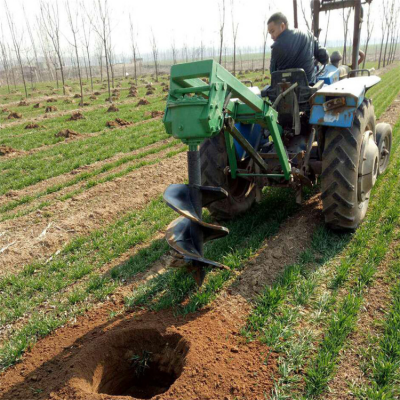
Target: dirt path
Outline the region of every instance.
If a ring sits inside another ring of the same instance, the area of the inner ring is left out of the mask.
[[[56,202],[47,207],[45,215],[40,212],[0,223],[0,249],[7,247],[0,255],[0,274],[16,272],[29,262],[43,260],[49,257],[77,235],[84,235],[109,223],[124,213],[142,208],[152,199],[162,193],[169,184],[183,182],[187,177],[185,153],[181,153],[173,157],[165,159],[155,165],[145,166],[132,172],[125,176],[96,186],[74,197],[63,202]]]

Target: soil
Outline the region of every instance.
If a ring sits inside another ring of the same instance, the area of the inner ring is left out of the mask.
[[[154,93],[154,91],[150,90],[149,89],[146,93],[147,96],[155,94]]]
[[[8,115],[7,119],[20,119],[22,118],[22,114],[17,112],[12,112]]]
[[[81,96],[80,94],[75,94],[73,97],[73,98],[78,99],[79,98],[80,100]]]
[[[74,101],[70,99],[66,99],[62,102],[65,104],[70,104],[74,103]]]
[[[45,110],[45,113],[48,113],[58,111],[58,110],[56,106],[47,106]]]
[[[80,135],[79,133],[73,130],[69,129],[64,129],[55,134],[55,137],[61,137],[68,138],[75,137]]]
[[[162,193],[170,183],[183,183],[187,176],[186,163],[186,153],[181,153],[173,157],[165,159],[154,165],[144,166],[120,178],[95,186],[72,198],[62,202],[54,202],[41,211],[18,218],[6,221],[0,223],[0,249],[12,243],[2,254],[0,261],[0,276],[6,273],[16,272],[28,263],[35,261],[39,262],[47,259],[71,240],[78,235],[85,235],[113,221],[124,213],[143,208],[149,201]],[[155,159],[171,150],[167,148],[165,151],[145,157],[143,161]],[[52,185],[63,181],[61,176],[51,181]],[[52,195],[43,197],[40,201],[51,199]],[[65,192],[57,192],[56,197]],[[67,188],[68,192],[74,188]]]
[[[97,97],[95,95],[91,95],[89,98],[92,100],[97,100]]]
[[[21,100],[18,104],[18,106],[28,106],[29,105],[25,100]]]
[[[147,100],[145,99],[140,99],[136,106],[138,106],[147,105],[151,103]]]
[[[35,108],[41,108],[42,106],[42,104],[41,103],[37,103],[32,107]]]
[[[109,320],[109,312],[116,309],[116,305],[108,304],[90,312],[88,316],[80,318],[75,324],[59,329],[51,336],[37,343],[31,352],[25,356],[25,361],[10,369],[1,376],[0,394],[3,400],[19,399],[86,400],[152,399],[156,400],[204,400],[244,398],[254,400],[260,400],[272,389],[272,377],[276,370],[276,356],[265,346],[257,342],[245,344],[240,334],[240,328],[243,324],[249,307],[239,298],[185,317],[177,317],[170,311],[156,313],[144,311]],[[147,356],[147,368],[140,369],[140,363]]]
[[[115,106],[116,105],[111,105],[107,110],[107,112],[118,112],[119,110],[120,109]]]
[[[59,101],[57,99],[53,98],[49,98],[48,100],[47,98],[47,103],[55,102]]]
[[[0,148],[0,156],[3,156],[13,153],[18,151],[10,147],[5,145],[1,145]]]
[[[146,117],[156,118],[164,116],[164,111],[160,111],[155,110],[151,111],[146,111],[143,116]]]
[[[319,193],[304,203],[300,212],[293,217],[288,219],[281,227],[278,234],[270,240],[266,241],[260,248],[255,256],[248,262],[244,272],[240,275],[232,288],[232,292],[240,295],[248,300],[251,300],[260,293],[265,286],[273,283],[285,266],[296,262],[301,252],[308,248],[311,242],[312,235],[316,227],[323,222],[322,209],[322,205]]]
[[[3,108],[1,111],[4,113],[9,113],[12,111],[7,108]]]
[[[24,129],[37,129],[45,127],[42,125],[40,125],[36,123],[30,123],[24,127],[26,128]]]
[[[131,124],[133,123],[120,118],[116,118],[115,121],[108,121],[106,122],[106,126],[111,127],[117,127],[133,125]]]
[[[74,121],[82,119],[85,119],[84,115],[82,113],[78,112],[74,112],[71,116],[71,117],[66,120],[70,121]]]

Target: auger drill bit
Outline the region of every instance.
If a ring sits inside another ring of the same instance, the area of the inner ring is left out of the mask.
[[[203,257],[203,244],[208,241],[225,236],[229,233],[228,229],[221,226],[210,224],[202,220],[202,207],[207,205],[215,201],[223,199],[227,197],[227,192],[221,188],[205,186],[201,186],[201,176],[200,153],[197,145],[194,149],[190,149],[187,154],[188,160],[188,168],[189,184],[172,184],[164,191],[164,199],[169,206],[182,216],[175,220],[168,226],[166,233],[166,240],[171,247],[182,256],[187,265],[187,269],[192,273],[199,287],[204,280],[206,267],[212,267],[222,269],[228,269],[225,265],[207,259]]]

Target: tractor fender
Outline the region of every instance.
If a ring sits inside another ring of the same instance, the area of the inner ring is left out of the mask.
[[[364,77],[357,77],[345,79],[323,87],[314,94],[310,99],[311,107],[310,124],[336,127],[351,128],[353,123],[355,111],[362,103],[368,89],[380,82],[380,78],[376,76],[366,76]]]

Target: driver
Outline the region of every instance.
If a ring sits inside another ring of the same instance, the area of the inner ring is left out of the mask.
[[[270,71],[271,72],[293,68],[301,68],[305,71],[309,84],[314,84],[316,80],[315,59],[324,65],[328,62],[329,56],[325,48],[319,46],[318,41],[310,31],[304,32],[297,30],[290,30],[286,16],[283,13],[279,12],[272,15],[268,21],[268,31],[273,41],[271,58]]]

